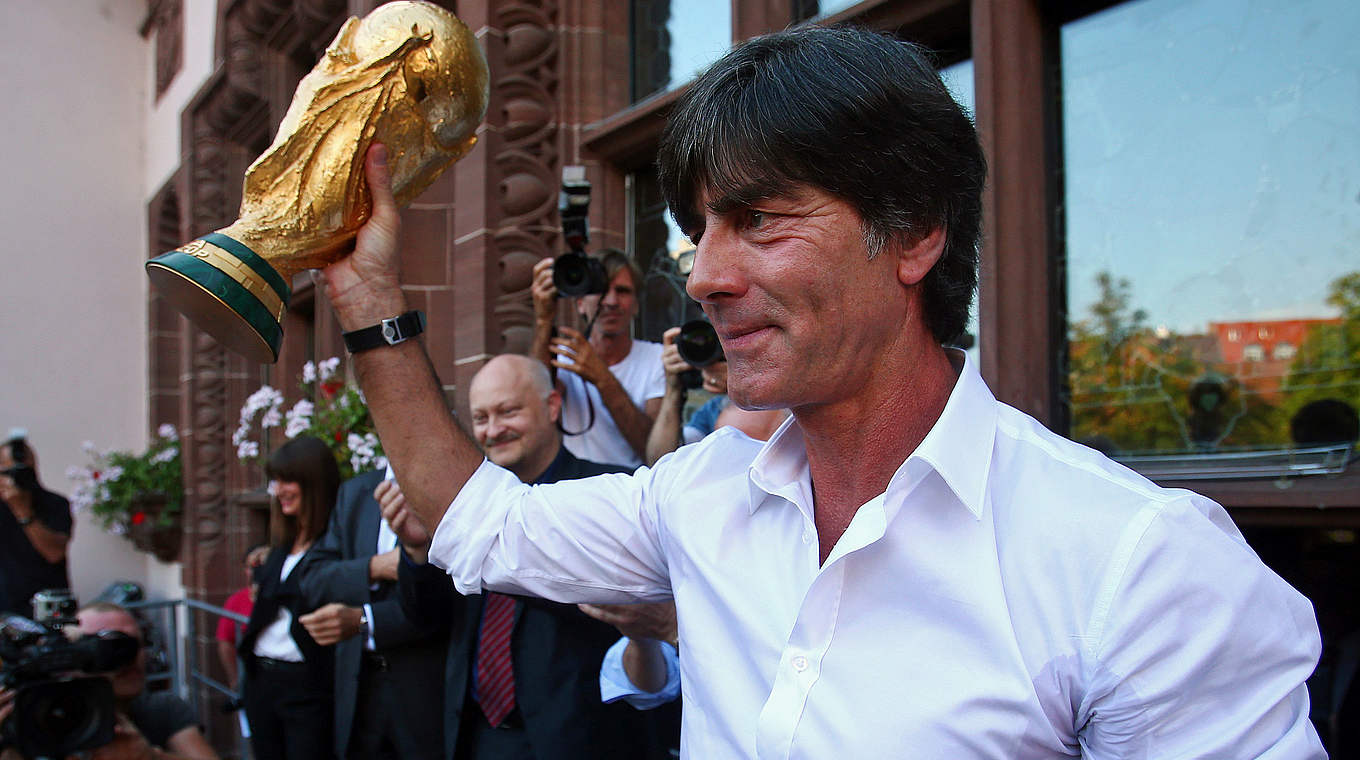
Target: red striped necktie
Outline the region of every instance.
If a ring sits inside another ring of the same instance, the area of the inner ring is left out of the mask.
[[[510,640],[514,621],[515,601],[512,597],[494,592],[486,592],[477,653],[477,699],[491,726],[498,726],[515,707],[514,680],[510,647]]]

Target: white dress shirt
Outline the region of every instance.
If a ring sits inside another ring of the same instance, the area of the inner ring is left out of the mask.
[[[697,760],[736,758],[1006,758],[1313,758],[1325,756],[1308,718],[1307,679],[1321,652],[1311,604],[1261,563],[1220,506],[1190,491],[1163,489],[1093,451],[1052,434],[1031,418],[995,400],[973,367],[965,363],[944,413],[921,445],[902,463],[884,493],[862,505],[824,564],[819,565],[809,470],[800,429],[792,418],[764,445],[727,428],[666,457],[650,470],[532,487],[486,462],[460,492],[435,532],[430,556],[466,594],[489,588],[572,602],[660,601],[674,596],[678,609],[683,699],[682,755]]]

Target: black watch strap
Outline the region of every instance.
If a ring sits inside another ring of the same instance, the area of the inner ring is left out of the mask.
[[[426,326],[426,319],[424,313],[418,310],[410,310],[396,317],[384,319],[378,324],[352,331],[343,333],[342,337],[348,351],[352,354],[384,346],[395,345],[423,333]]]

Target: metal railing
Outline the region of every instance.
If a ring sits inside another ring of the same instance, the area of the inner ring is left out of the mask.
[[[181,599],[131,602],[124,606],[140,613],[152,627],[148,641],[149,655],[147,681],[148,689],[155,684],[168,683],[174,693],[189,701],[202,722],[207,726],[210,706],[203,704],[202,696],[205,690],[210,694],[218,694],[229,700],[239,700],[240,694],[228,685],[210,676],[200,658],[198,617],[197,612],[213,616],[209,632],[214,640],[217,622],[224,618],[243,625],[249,621],[247,617],[221,607],[190,598]],[[236,757],[250,758],[248,741],[235,731]]]

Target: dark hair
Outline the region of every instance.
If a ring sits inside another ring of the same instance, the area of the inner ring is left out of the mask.
[[[702,226],[701,191],[745,204],[809,184],[849,202],[862,218],[865,245],[872,258],[890,242],[912,244],[939,227],[947,236],[942,256],[923,280],[925,320],[934,337],[943,343],[955,338],[966,326],[977,281],[981,197],[987,166],[972,122],[948,93],[923,48],[887,35],[858,28],[810,26],[757,37],[739,45],[703,73],[678,101],[664,129],[658,155],[659,182],[675,220],[686,233]]]
[[[305,540],[313,540],[324,532],[335,502],[341,479],[338,466],[330,449],[320,439],[310,436],[299,436],[284,444],[269,457],[264,471],[271,480],[294,482],[300,486],[302,507],[299,517],[283,515],[277,497],[271,499],[271,513],[270,536],[273,547],[289,546],[300,536]]]

